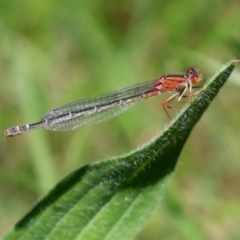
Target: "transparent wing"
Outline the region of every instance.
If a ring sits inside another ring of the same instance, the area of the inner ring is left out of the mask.
[[[51,110],[43,116],[42,121],[45,121],[44,127],[50,130],[57,131],[65,131],[74,130],[77,128],[82,128],[89,127],[96,124],[106,121],[118,115],[126,110],[134,104],[138,100],[144,99],[146,95],[153,92],[156,92],[155,86],[156,80],[149,82],[140,84],[114,92],[109,94],[78,101],[56,108]]]
[[[70,119],[53,122],[44,126],[46,128],[53,131],[72,131],[78,128],[84,128],[92,126],[101,123],[110,119],[118,115],[126,110],[134,104],[134,102],[131,103],[115,107],[114,109],[112,108],[99,112],[94,113],[90,115],[73,118]]]

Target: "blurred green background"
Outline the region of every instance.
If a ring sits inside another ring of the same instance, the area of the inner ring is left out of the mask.
[[[86,129],[70,132],[52,132],[42,129],[12,138],[6,138],[2,132],[9,127],[38,121],[44,113],[54,107],[77,100],[117,90],[142,82],[152,80],[163,74],[184,72],[188,66],[198,66],[206,80],[226,62],[233,58],[240,58],[240,6],[237,0],[221,1],[217,0],[175,1],[106,1],[102,0],[94,1],[16,1],[6,0],[0,2],[0,68],[1,76],[0,99],[0,126],[2,134],[0,140],[0,237],[61,179],[75,169],[85,164],[125,153],[147,142],[170,121],[161,109],[161,102],[169,96],[167,94],[138,103],[127,112],[108,122]],[[181,155],[178,167],[171,181],[166,194],[137,238],[138,240],[151,239],[240,239],[240,119],[240,96],[239,92],[240,82],[239,66],[237,66],[230,80],[204,115],[192,133]]]

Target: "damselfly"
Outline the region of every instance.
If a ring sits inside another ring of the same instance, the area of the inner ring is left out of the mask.
[[[177,95],[179,103],[188,91],[190,97],[193,96],[192,89],[192,84],[195,84],[202,80],[202,76],[199,71],[192,67],[189,67],[186,73],[182,74],[173,74],[163,75],[152,81],[132,86],[109,94],[78,101],[59,107],[53,109],[46,113],[41,120],[35,123],[12,127],[5,131],[5,136],[16,136],[31,130],[42,127],[54,131],[68,131],[92,126],[99,123],[106,121],[114,117],[123,112],[137,101],[158,95],[166,92],[175,91],[175,93],[161,104],[164,110],[168,116],[167,108],[171,108],[170,104]]]

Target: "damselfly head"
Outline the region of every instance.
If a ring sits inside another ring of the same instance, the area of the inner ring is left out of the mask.
[[[203,77],[200,71],[193,67],[189,67],[187,70],[187,75],[191,80],[193,83],[196,83],[200,82],[203,78]]]

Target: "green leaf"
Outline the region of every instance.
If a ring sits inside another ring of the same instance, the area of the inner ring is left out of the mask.
[[[228,63],[218,72],[203,86],[203,90],[198,93],[190,103],[186,105],[173,121],[169,124],[167,128],[148,144],[127,155],[85,166],[77,170],[64,179],[25,216],[3,239],[22,239],[26,240],[39,239],[82,239],[107,239],[111,240],[124,239],[133,239],[146,221],[156,205],[162,197],[169,178],[173,172],[175,167],[180,153],[191,131],[204,112],[228,78],[233,70],[235,59]],[[164,219],[159,216],[159,221],[164,221]]]

